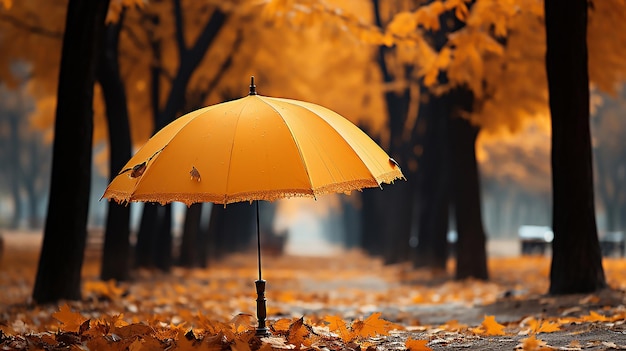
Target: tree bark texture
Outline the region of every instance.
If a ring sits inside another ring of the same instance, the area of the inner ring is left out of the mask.
[[[553,231],[555,236],[552,245],[553,253],[550,276],[550,294],[588,293],[606,287],[598,239],[595,215],[589,112],[589,86],[586,36],[587,32],[587,0],[558,1],[554,0],[545,0],[545,18],[547,42],[546,65],[552,126]]]
[[[182,237],[178,262],[180,266],[189,268],[202,267],[201,257],[203,256],[202,251],[200,232],[200,225],[202,209],[202,203],[196,203],[188,207],[186,211]]]
[[[50,195],[42,248],[32,298],[38,303],[48,303],[63,299],[76,300],[81,298],[81,271],[86,240],[86,229],[90,189],[93,121],[93,93],[96,74],[96,62],[109,0],[94,0],[90,1],[70,0],[68,6],[62,51],[59,79],[51,176]]]
[[[419,168],[421,173],[419,198],[420,206],[417,237],[417,245],[413,259],[413,266],[445,270],[447,262],[448,252],[447,234],[448,229],[450,198],[450,178],[448,142],[448,129],[451,101],[445,96],[436,96],[423,89],[422,96],[429,96],[420,107],[420,116],[423,132],[423,150],[420,160]]]
[[[118,48],[120,29],[124,19],[123,15],[118,23],[107,24],[104,36],[104,43],[98,64],[98,80],[101,85],[106,107],[106,113],[109,136],[109,177],[111,181],[123,167],[131,156],[131,140],[125,88],[121,79],[118,61]],[[130,257],[130,207],[126,204],[120,204],[111,200],[108,205],[100,278],[104,280],[114,279],[118,281],[123,281],[129,279]]]
[[[477,279],[488,280],[486,245],[486,236],[482,220],[479,174],[475,151],[475,142],[480,128],[473,125],[466,119],[453,112],[450,119],[451,163],[452,199],[457,235],[456,250],[456,279],[463,279],[472,277]],[[474,100],[471,92],[465,89],[460,88],[450,93],[456,95],[457,107],[465,106],[464,110],[468,110]]]

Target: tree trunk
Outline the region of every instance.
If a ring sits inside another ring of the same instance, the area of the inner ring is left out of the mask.
[[[23,217],[23,204],[20,190],[21,164],[20,148],[19,115],[14,111],[7,112],[9,128],[8,157],[11,163],[9,171],[12,198],[14,211],[12,219],[11,218],[10,228],[14,229],[18,228]]]
[[[50,196],[43,241],[33,293],[33,299],[38,303],[48,303],[63,299],[76,300],[81,298],[81,271],[86,240],[86,229],[90,189],[93,121],[93,95],[97,55],[109,1],[105,0],[82,1],[78,0],[70,0],[68,4],[60,68],[53,151],[54,156],[51,174]]]
[[[457,234],[456,253],[456,279],[463,279],[471,277],[478,279],[488,279],[486,244],[486,237],[482,221],[479,174],[475,153],[475,142],[480,128],[472,125],[467,119],[461,117],[456,113],[452,113],[450,121],[450,134],[452,162],[452,197]],[[465,107],[473,101],[473,96],[468,90],[460,89],[450,93],[455,95],[456,105]]]
[[[546,0],[545,5],[545,18],[547,42],[546,65],[552,126],[553,237],[553,253],[550,277],[550,294],[563,294],[592,292],[606,287],[595,217],[589,111],[589,87],[586,37],[587,31],[587,0],[576,0],[565,2]]]
[[[372,254],[382,255],[386,263],[393,263],[408,260],[413,200],[410,184],[393,184],[381,192],[374,189],[362,193],[363,215],[363,239],[368,251]],[[390,145],[385,149],[401,166],[406,177],[411,178],[407,165],[412,146],[403,139],[403,135],[410,99],[410,88],[406,87],[399,91],[386,91],[385,97],[390,137]],[[410,81],[412,67],[407,65],[402,66],[400,77],[394,75],[394,71],[387,67],[388,56],[393,56],[395,48],[389,48],[383,45],[379,46],[377,59],[384,83],[392,83],[398,80]],[[376,23],[380,27],[384,26],[379,0],[372,0],[372,4]],[[394,208],[388,205],[394,203]]]
[[[158,223],[156,233],[156,240],[152,240],[155,244],[153,255],[153,260],[155,267],[164,272],[169,272],[173,263],[173,255],[172,251],[173,247],[172,222],[172,203],[159,207]]]
[[[178,262],[180,266],[189,268],[198,267],[202,267],[202,262],[200,261],[202,254],[201,250],[202,250],[200,234],[200,223],[203,203],[195,203],[188,207],[186,211],[185,219]]]
[[[135,257],[134,266],[136,268],[150,268],[154,267],[155,263],[153,259],[153,253],[156,242],[154,238],[157,228],[158,214],[160,205],[156,203],[148,203],[150,202],[144,204],[140,226],[137,234],[137,238],[134,250],[134,259]]]
[[[109,160],[109,179],[112,180],[123,167],[131,155],[131,140],[125,89],[120,74],[118,60],[118,48],[120,29],[124,19],[123,14],[118,22],[108,24],[105,32],[103,49],[101,51],[98,67],[98,79],[102,87],[105,102],[109,136],[110,155]],[[130,207],[126,204],[119,204],[111,200],[108,205],[100,278],[104,280],[114,279],[120,281],[129,279],[130,255]]]
[[[450,185],[449,176],[449,156],[447,144],[448,136],[448,116],[450,112],[450,100],[445,96],[436,96],[423,89],[422,96],[427,96],[427,101],[420,106],[420,116],[423,132],[423,150],[420,160],[420,170],[421,174],[419,186],[420,187],[419,198],[420,206],[417,237],[417,245],[413,259],[413,266],[445,270],[447,262],[448,250],[447,238],[449,215],[450,195],[448,190]]]

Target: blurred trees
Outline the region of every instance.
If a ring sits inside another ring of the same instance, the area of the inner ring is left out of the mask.
[[[123,1],[113,1],[109,13],[110,29],[119,24],[118,71],[126,93],[132,145],[139,146],[156,130],[178,115],[200,106],[242,96],[250,75],[256,75],[260,93],[313,101],[331,108],[360,124],[400,162],[409,182],[386,187],[385,191],[367,190],[362,193],[364,242],[390,262],[409,259],[409,237],[433,231],[433,244],[426,253],[436,250],[435,265],[444,266],[449,197],[468,188],[477,196],[478,177],[471,180],[472,188],[462,184],[476,172],[472,165],[458,167],[443,158],[453,159],[452,150],[462,150],[465,156],[474,156],[475,138],[481,134],[494,139],[524,130],[531,121],[545,121],[548,111],[543,3],[535,0],[498,1],[480,0],[472,2],[456,0],[394,3],[374,1],[270,1],[262,6],[246,1],[215,4],[202,1],[155,1],[142,8],[131,7],[123,14]],[[32,121],[39,126],[52,126],[51,97],[55,95],[58,57],[40,52],[58,52],[64,8],[63,0],[45,2],[45,11],[39,11],[37,1],[15,4],[11,11],[0,12],[0,24],[5,35],[15,40],[1,42],[5,54],[0,59],[0,77],[10,83],[9,60],[27,59],[31,64],[38,115]],[[589,78],[600,90],[615,93],[615,82],[624,81],[626,46],[621,45],[625,14],[623,1],[594,1],[589,14]],[[127,136],[113,135],[123,129],[106,125],[100,113],[104,102],[99,98],[94,101],[96,111],[94,144],[110,135],[111,174],[121,167],[113,157],[125,158],[112,145],[128,150]],[[211,41],[195,51],[194,44],[206,39],[211,18],[217,13],[223,15]],[[462,207],[477,210],[457,222],[471,221],[477,229],[483,217],[475,200]],[[158,245],[167,251],[171,216],[161,224],[167,243]],[[508,169],[486,171],[498,180],[506,180]],[[547,171],[538,166],[539,171],[518,172],[524,180]],[[506,153],[502,147],[486,151],[493,159]],[[604,161],[598,159],[598,174],[607,174]],[[187,228],[199,228],[192,211]],[[437,118],[453,113],[465,119]],[[185,242],[185,247],[194,247],[192,235]],[[115,230],[123,243],[128,234]],[[457,92],[459,104],[447,100]],[[101,80],[103,93],[113,91]],[[107,114],[116,107],[106,100]],[[101,75],[101,79],[113,77],[115,72]],[[529,199],[527,207],[540,208]],[[544,202],[549,189],[541,189]],[[172,257],[157,259],[162,265]],[[418,260],[426,254],[417,250]],[[112,117],[125,114],[119,109]],[[453,134],[464,129],[464,135]],[[494,206],[500,211],[507,206]],[[523,196],[511,190],[513,196]]]
[[[591,110],[595,110],[591,120],[593,135],[597,135],[592,141],[595,165],[596,191],[599,208],[604,215],[599,226],[607,231],[623,231],[626,227],[626,199],[624,186],[626,182],[626,147],[621,141],[626,132],[626,122],[623,116],[623,111],[626,111],[626,90],[622,86],[621,93],[615,97],[604,94],[600,95],[596,92],[596,106]]]
[[[4,166],[0,171],[1,179],[5,180],[0,186],[5,193],[10,193],[14,213],[8,226],[14,230],[24,225],[28,228],[41,228],[43,215],[40,204],[44,200],[49,181],[47,172],[50,165],[51,156],[46,147],[42,132],[30,126],[26,117],[34,108],[34,101],[28,92],[29,78],[29,66],[24,62],[15,62],[13,66],[13,76],[19,76],[17,85],[14,89],[0,83],[0,161]]]

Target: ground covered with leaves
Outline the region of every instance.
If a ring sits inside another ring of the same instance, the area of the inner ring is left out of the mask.
[[[267,350],[275,349],[338,350],[605,350],[626,349],[626,295],[626,259],[605,259],[604,268],[611,289],[596,294],[553,297],[544,295],[548,288],[549,257],[497,257],[489,260],[491,280],[486,282],[472,280],[454,281],[450,277],[453,267],[452,261],[447,272],[433,272],[413,269],[408,265],[385,265],[378,259],[354,251],[331,257],[263,256],[264,277],[267,281],[268,319],[271,337],[255,338],[255,298],[254,282],[257,273],[255,253],[232,255],[206,269],[174,269],[168,273],[145,270],[135,272],[131,282],[99,281],[98,250],[89,250],[84,267],[83,301],[62,301],[53,305],[35,305],[30,300],[38,256],[37,245],[16,245],[19,241],[8,240],[0,266],[0,348],[4,350]]]

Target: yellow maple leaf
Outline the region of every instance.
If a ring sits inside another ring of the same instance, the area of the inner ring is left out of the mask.
[[[415,340],[411,338],[408,338],[405,343],[405,347],[410,351],[432,351],[432,349],[426,345],[430,341],[428,340]]]
[[[78,332],[81,326],[87,319],[79,313],[72,311],[68,304],[64,304],[64,305],[60,307],[58,312],[53,313],[51,316],[60,322],[64,325],[64,330],[70,332]]]
[[[379,335],[388,335],[390,330],[392,330],[394,327],[393,323],[383,319],[379,318],[381,314],[380,311],[372,314],[366,319],[362,321],[355,321],[352,326],[353,331],[360,337],[364,338]]]
[[[354,333],[350,330],[348,328],[345,322],[341,317],[335,316],[325,316],[324,321],[328,323],[329,330],[338,334],[341,339],[345,342],[348,342],[354,340]]]
[[[495,320],[495,316],[491,315],[490,316],[486,316],[481,324],[481,327],[484,328],[482,334],[487,335],[505,335],[505,332],[502,330],[506,327],[504,325],[500,324]]]

